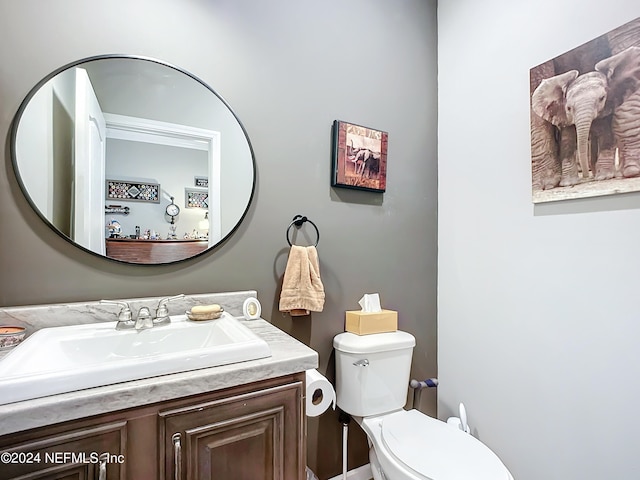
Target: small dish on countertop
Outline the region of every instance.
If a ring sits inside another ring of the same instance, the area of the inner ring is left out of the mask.
[[[186,313],[187,318],[192,321],[205,321],[217,319],[221,316],[224,311],[224,309],[221,305],[217,304],[213,304],[209,305],[200,305],[194,306],[189,310]]]
[[[25,328],[16,326],[0,326],[0,350],[12,348],[18,345],[24,338],[26,332]]]
[[[221,317],[223,312],[222,311],[214,313],[200,314],[194,314],[190,311],[186,311],[186,315],[189,320],[194,321],[206,321],[213,320],[217,319]]]

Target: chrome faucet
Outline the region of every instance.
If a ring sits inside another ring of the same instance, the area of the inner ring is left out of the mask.
[[[136,318],[134,321],[132,311],[128,303],[123,301],[100,300],[100,303],[105,304],[114,304],[122,307],[118,315],[118,321],[116,325],[116,330],[129,330],[134,329],[138,331],[154,327],[154,322],[149,307],[144,306],[140,307]]]
[[[116,330],[123,330],[135,328],[135,323],[136,323],[133,319],[132,311],[128,303],[123,301],[104,300],[100,300],[100,304],[109,304],[118,305],[122,307],[117,315],[118,319],[116,326]]]
[[[153,326],[160,326],[170,324],[171,322],[169,315],[167,304],[170,301],[184,297],[184,294],[179,294],[174,296],[163,298],[159,301],[156,311],[156,317],[153,321]]]
[[[150,328],[154,326],[153,320],[151,316],[150,309],[145,306],[140,308],[133,328],[138,331]]]

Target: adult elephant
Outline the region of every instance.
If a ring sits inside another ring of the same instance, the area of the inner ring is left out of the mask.
[[[614,109],[611,126],[619,154],[619,171],[623,177],[635,177],[640,175],[640,65],[640,47],[632,46],[616,55],[598,62],[595,67],[597,71],[603,72],[614,86],[609,96],[618,95],[613,101]],[[615,85],[616,79],[625,78],[625,80]]]
[[[531,126],[532,181],[532,187],[533,191],[551,189],[557,187],[561,181],[561,168],[558,156],[558,147],[555,136],[556,127],[539,117],[535,113],[531,112],[530,116]]]
[[[640,48],[631,47],[621,52],[601,61],[596,66],[596,70],[580,75],[576,69],[543,80],[532,94],[532,110],[540,117],[558,127],[560,132],[559,153],[562,164],[562,179],[560,185],[573,185],[580,182],[573,152],[575,134],[575,148],[583,178],[590,178],[590,169],[595,163],[594,176],[597,181],[614,177],[615,140],[611,125],[613,111],[637,89],[640,82]]]
[[[612,128],[619,151],[620,171],[623,177],[633,177],[640,176],[640,89],[638,89],[616,109],[613,115]]]

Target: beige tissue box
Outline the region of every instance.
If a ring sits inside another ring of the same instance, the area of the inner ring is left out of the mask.
[[[377,333],[392,332],[397,330],[398,321],[397,320],[397,311],[381,309],[383,310],[380,312],[346,311],[345,326],[346,331],[360,335],[364,335]]]

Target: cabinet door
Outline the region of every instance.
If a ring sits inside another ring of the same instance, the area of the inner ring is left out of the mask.
[[[15,479],[24,480],[125,480],[124,467],[126,443],[126,421],[99,425],[70,431],[50,437],[42,436],[32,441],[25,441],[2,448],[3,459],[8,460],[0,463],[0,478],[7,480]]]
[[[295,382],[287,384],[160,413],[161,449],[161,480],[300,480],[304,477],[305,451],[302,410],[303,382]]]

